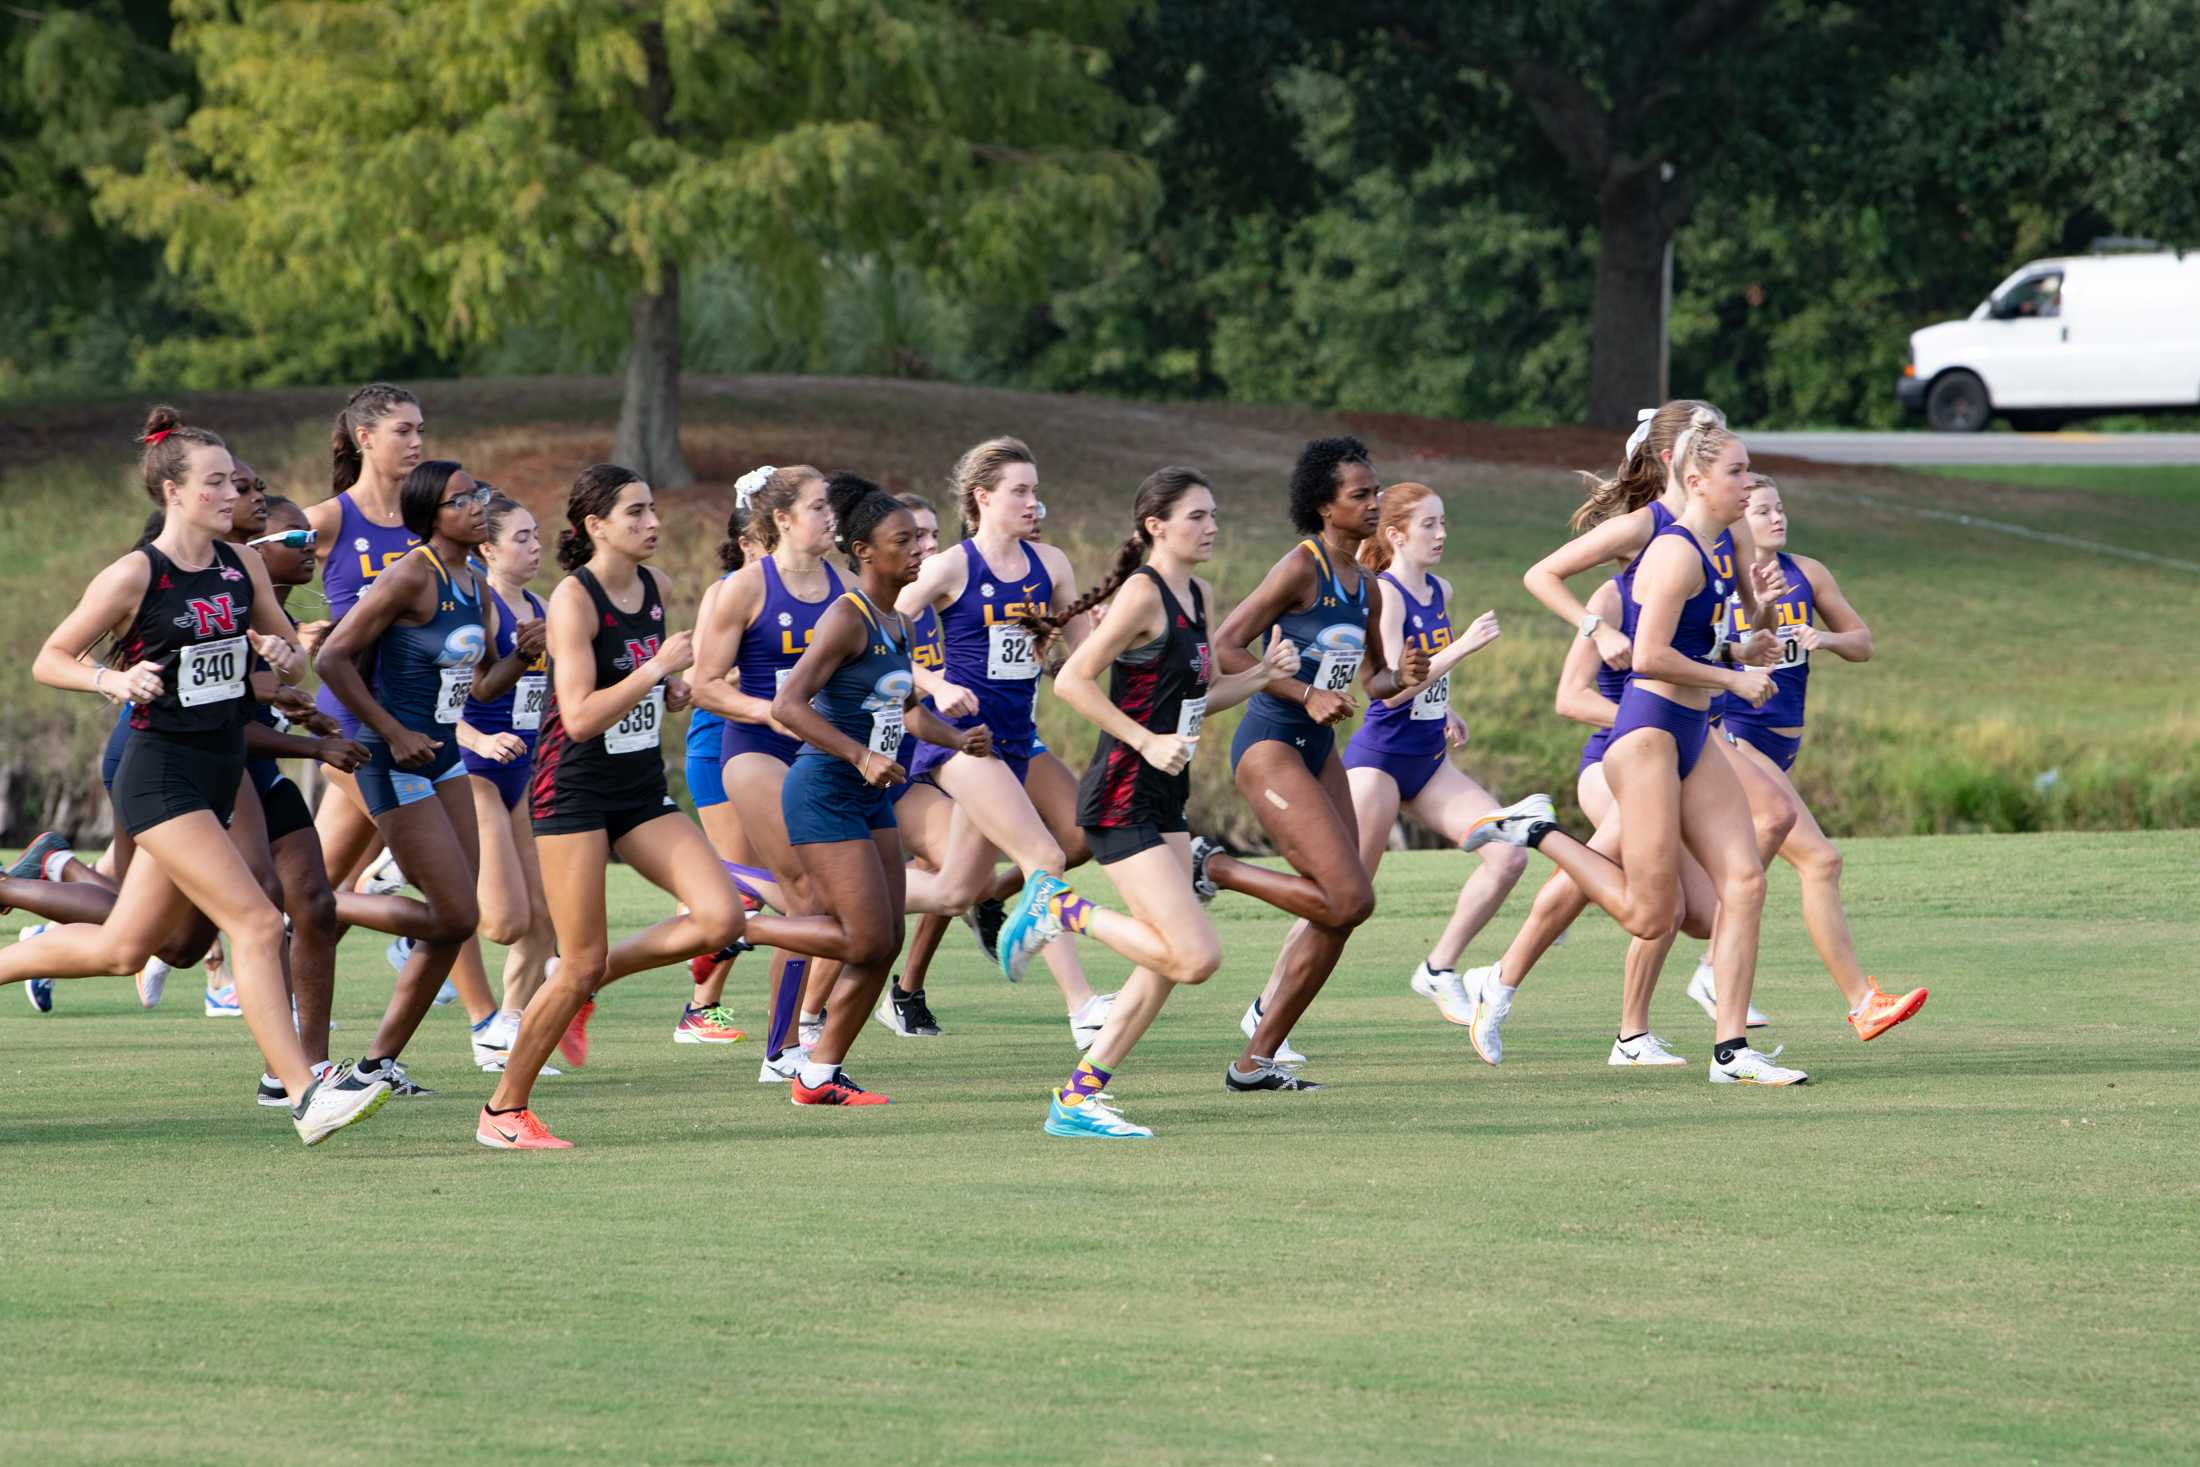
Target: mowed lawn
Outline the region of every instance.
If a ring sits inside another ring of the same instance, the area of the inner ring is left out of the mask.
[[[257,1063],[241,1025],[200,1018],[193,972],[149,1015],[122,980],[65,985],[51,1017],[0,994],[1,1461],[20,1462],[1268,1463],[1542,1461],[2191,1461],[2199,1393],[2194,953],[2200,942],[2200,834],[1916,838],[1848,843],[1850,908],[1871,969],[1934,988],[1923,1015],[1867,1048],[1854,1042],[1801,930],[1792,878],[1775,872],[1759,1000],[1812,1085],[1769,1093],[1707,1085],[1708,1025],[1680,991],[1696,945],[1683,943],[1654,1010],[1660,1032],[1697,1063],[1682,1071],[1608,1070],[1620,936],[1601,916],[1587,921],[1524,990],[1496,1071],[1404,985],[1466,868],[1457,855],[1392,856],[1378,880],[1381,908],[1297,1038],[1330,1088],[1316,1096],[1225,1096],[1219,1075],[1285,922],[1236,897],[1216,906],[1230,961],[1211,985],[1178,996],[1115,1089],[1125,1108],[1161,1133],[1152,1144],[1065,1143],[1040,1134],[1044,1095],[1072,1058],[1045,976],[1010,989],[952,932],[932,989],[949,1036],[923,1043],[868,1029],[850,1069],[896,1103],[867,1113],[802,1112],[756,1081],[757,1045],[717,1051],[669,1043],[684,977],[637,977],[607,995],[590,1065],[537,1091],[570,1154],[491,1154],[470,1139],[488,1079],[465,1066],[458,1012],[436,1010],[409,1058],[444,1098],[400,1105],[311,1153],[250,1097]],[[338,1050],[355,1050],[389,989],[376,940],[345,946]],[[640,923],[663,903],[620,872],[614,924]],[[1526,907],[1525,886],[1476,952],[1484,962]],[[735,1002],[760,1014],[761,963],[736,976]]]

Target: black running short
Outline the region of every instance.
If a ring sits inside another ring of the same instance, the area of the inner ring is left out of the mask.
[[[293,834],[314,829],[313,815],[296,783],[282,773],[274,760],[255,760],[247,765],[262,804],[268,839],[271,845]]]
[[[1165,844],[1166,835],[1188,832],[1188,825],[1180,813],[1156,821],[1131,825],[1083,828],[1094,860],[1104,867]]]
[[[539,801],[532,819],[533,831],[537,837],[604,831],[609,842],[614,845],[635,829],[666,814],[679,813],[679,806],[666,794],[659,794],[646,802],[609,805],[569,790],[561,790],[546,812]]]
[[[132,838],[167,821],[202,810],[212,812],[225,827],[230,823],[246,763],[241,728],[199,733],[135,732],[124,748],[111,792],[118,823]]]

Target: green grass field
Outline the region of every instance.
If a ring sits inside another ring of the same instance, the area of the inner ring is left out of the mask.
[[[1589,919],[1524,991],[1497,1071],[1403,985],[1464,872],[1455,855],[1393,856],[1379,879],[1381,909],[1296,1037],[1331,1090],[1309,1097],[1225,1097],[1218,1074],[1285,923],[1236,897],[1217,905],[1228,964],[1168,1009],[1116,1092],[1161,1137],[1149,1145],[1058,1142],[1041,1135],[1042,1096],[1071,1060],[1051,986],[987,978],[962,932],[951,934],[932,989],[949,1037],[927,1044],[867,1031],[850,1069],[896,1104],[864,1114],[799,1112],[754,1079],[758,1050],[673,1047],[668,1034],[685,979],[650,974],[608,995],[589,1068],[543,1084],[539,1107],[578,1149],[544,1157],[488,1153],[469,1139],[487,1080],[468,1067],[456,1010],[436,1010],[409,1058],[445,1098],[399,1106],[310,1153],[250,1097],[257,1062],[242,1026],[201,1019],[190,973],[147,1015],[124,980],[63,984],[54,1015],[35,1017],[14,988],[0,1006],[0,1247],[0,1460],[12,1462],[1181,1463],[1784,1461],[2001,1463],[2195,1460],[2195,1125],[2193,951],[2200,942],[2200,834],[1864,839],[1847,844],[1850,911],[1873,971],[1934,988],[1923,1015],[1868,1047],[1856,1045],[1799,925],[1793,880],[1774,873],[1759,1000],[1812,1085],[1763,1094],[1707,1086],[1708,1026],[1679,991],[1694,946],[1682,948],[1653,1014],[1694,1068],[1643,1074],[1606,1069],[1621,943],[1609,921]],[[389,987],[375,941],[345,946],[338,1051],[364,1039]],[[621,873],[613,923],[640,923],[662,904]],[[756,1013],[759,973],[736,975],[733,1001]],[[1525,888],[1475,953],[1510,934]]]
[[[2192,598],[2200,573],[2011,535],[1984,520],[2122,550],[2200,561],[2200,470],[2119,472],[2030,484],[1776,463],[1793,518],[1793,547],[1826,559],[1879,636],[1875,661],[1861,668],[1826,661],[1813,685],[1810,750],[1797,776],[1828,829],[1840,833],[2169,828],[2200,823],[2200,642],[2162,630]],[[1559,541],[1580,490],[1570,468],[1602,468],[1618,447],[1607,435],[1216,405],[1162,405],[862,378],[690,378],[684,443],[704,483],[663,499],[674,529],[658,558],[687,606],[712,575],[731,481],[755,463],[854,465],[890,487],[934,491],[959,450],[990,433],[1018,432],[1035,446],[1055,536],[1091,574],[1123,537],[1130,491],[1156,464],[1190,461],[1215,476],[1224,520],[1223,556],[1211,569],[1227,601],[1245,593],[1288,543],[1282,488],[1300,441],[1318,433],[1360,431],[1386,480],[1423,479],[1445,492],[1452,538],[1445,565],[1465,617],[1496,607],[1506,635],[1454,675],[1454,699],[1476,733],[1466,766],[1501,793],[1541,787],[1571,768],[1582,731],[1549,711],[1568,632],[1525,595],[1518,574]],[[91,699],[63,700],[29,683],[29,659],[83,580],[132,540],[148,506],[129,481],[128,441],[144,405],[134,400],[0,412],[36,451],[0,476],[12,533],[0,546],[0,647],[0,751],[22,768],[14,798],[81,813],[97,803],[88,775],[105,732]],[[600,378],[421,384],[431,451],[458,457],[557,521],[573,472],[608,453],[618,385]],[[270,482],[310,502],[327,482],[327,424],[342,391],[295,389],[184,400],[191,416],[219,426]],[[1194,817],[1242,842],[1259,839],[1218,760],[1195,771]],[[1041,726],[1076,765],[1092,735],[1047,698]],[[1222,716],[1213,731],[1226,742],[1235,715]]]

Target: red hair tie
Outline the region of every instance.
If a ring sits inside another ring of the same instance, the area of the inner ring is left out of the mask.
[[[149,446],[156,445],[163,441],[174,430],[170,429],[163,429],[145,436],[143,441]]]

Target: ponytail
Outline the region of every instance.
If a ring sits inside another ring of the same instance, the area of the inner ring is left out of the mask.
[[[589,562],[595,551],[594,543],[586,528],[587,518],[608,516],[627,484],[641,482],[643,476],[618,465],[598,464],[585,469],[575,480],[569,493],[567,509],[568,527],[560,531],[556,547],[558,564],[568,572],[576,571]]]
[[[418,405],[418,399],[406,389],[384,382],[374,382],[363,386],[352,394],[345,407],[337,414],[331,436],[332,470],[332,494],[339,494],[356,484],[363,473],[363,458],[356,436],[360,430],[369,429],[400,404]]]
[[[1588,472],[1581,473],[1588,496],[1570,518],[1570,529],[1578,535],[1608,520],[1636,511],[1658,499],[1666,490],[1668,474],[1663,459],[1701,414],[1708,413],[1719,428],[1725,425],[1725,417],[1714,405],[1698,400],[1682,399],[1669,402],[1649,414],[1628,444],[1616,475],[1609,480]]]
[[[1144,561],[1154,542],[1145,524],[1150,519],[1170,520],[1179,501],[1194,488],[1212,488],[1204,473],[1190,466],[1173,465],[1155,471],[1142,482],[1133,500],[1133,531],[1119,547],[1109,576],[1056,615],[1043,618],[1029,616],[1018,619],[1042,647],[1070,621],[1112,598]]]

